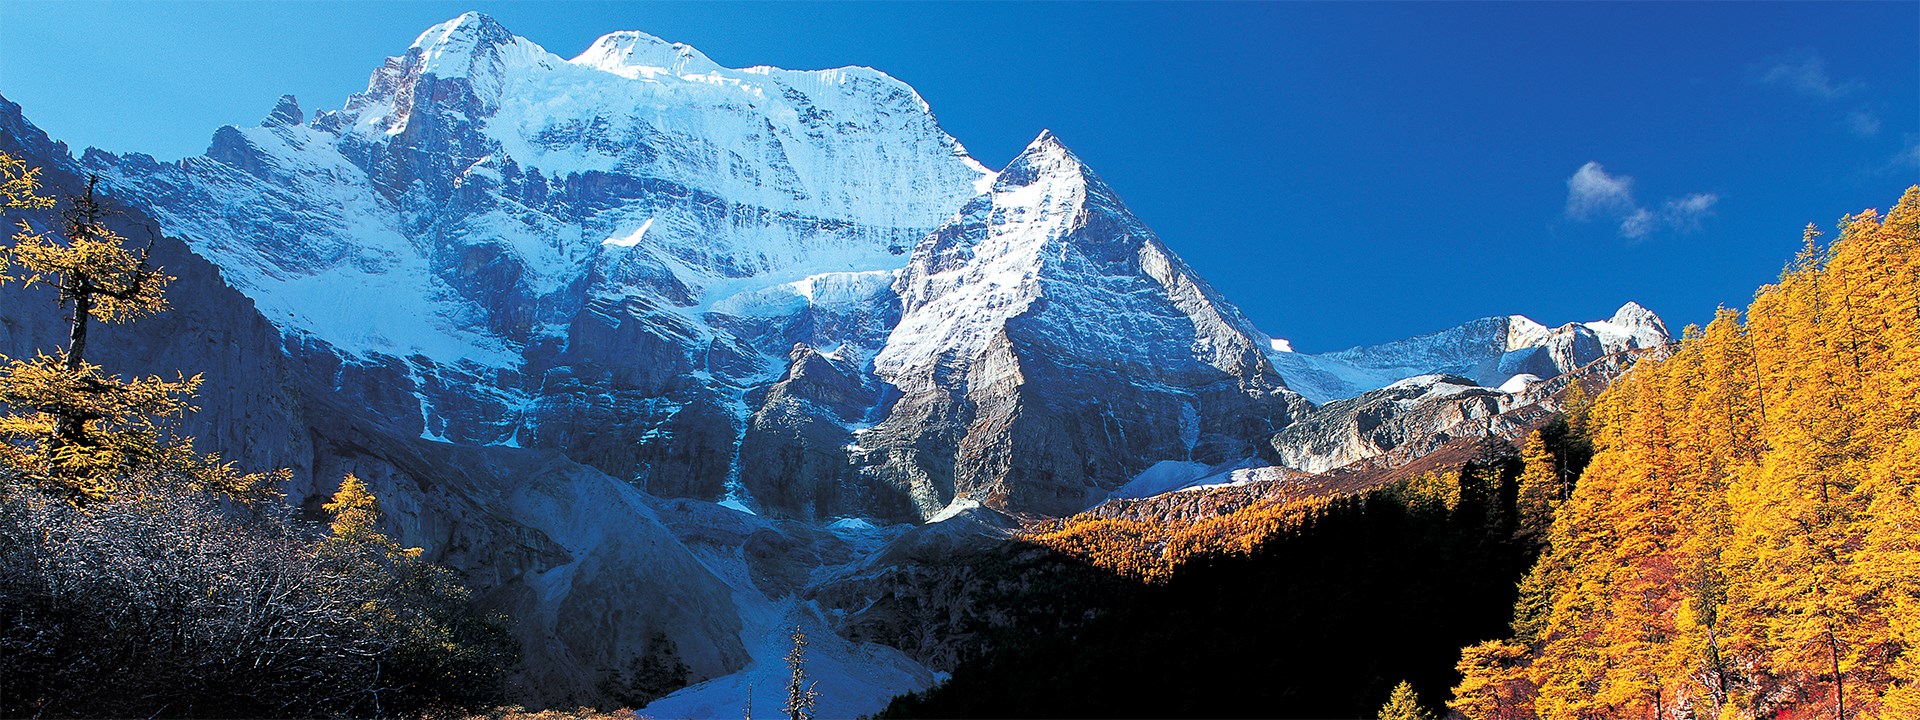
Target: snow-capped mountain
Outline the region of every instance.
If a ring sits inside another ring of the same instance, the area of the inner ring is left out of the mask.
[[[925,512],[945,506],[958,494],[1001,507],[1059,515],[1084,508],[1161,459],[1216,462],[1255,454],[1258,441],[1310,406],[1286,387],[1263,354],[1264,336],[1127,210],[1115,193],[1050,133],[1043,133],[1000,173],[992,186],[919,244],[895,284],[903,312],[874,361],[875,373],[903,395],[876,426],[854,433],[862,461]]]
[[[1537,379],[1550,378],[1585,365],[1605,355],[1663,346],[1674,341],[1663,322],[1648,309],[1629,301],[1608,320],[1572,323],[1551,329],[1519,314],[1481,318],[1446,330],[1382,344],[1320,354],[1305,354],[1274,348],[1268,355],[1291,387],[1319,405],[1348,398],[1415,376],[1434,374],[1458,375],[1488,388],[1524,389],[1526,375]]]
[[[732,452],[750,412],[742,393],[778,376],[791,343],[877,345],[880,328],[819,322],[810,316],[835,313],[837,293],[884,289],[914,243],[956,210],[990,176],[939,128],[925,102],[907,85],[867,67],[817,71],[719,67],[695,50],[635,32],[610,33],[572,61],[552,54],[480,14],[470,13],[430,29],[374,73],[366,91],[310,118],[289,98],[258,128],[221,128],[206,155],[173,163],[93,152],[85,160],[121,194],[136,197],[209,259],[291,337],[342,360],[344,384],[370,385],[373,411],[417,424],[424,438],[551,448],[663,494],[718,498],[728,492]]]
[[[997,174],[973,161],[908,85],[867,67],[812,71],[721,67],[695,49],[637,32],[613,32],[566,60],[472,12],[428,29],[340,107],[311,113],[286,96],[258,127],[217,129],[205,155],[172,161],[91,150],[77,163],[0,99],[0,145],[69,181],[95,171],[113,199],[157,220],[178,310],[128,332],[115,365],[155,372],[206,369],[210,380],[190,432],[250,468],[292,467],[291,501],[312,502],[351,470],[376,487],[397,537],[462,573],[482,601],[521,618],[534,702],[590,703],[663,628],[704,686],[663,701],[664,712],[731,716],[740,681],[777,676],[784,628],[833,626],[792,598],[841,570],[856,575],[904,551],[889,538],[935,554],[1011,533],[1015,516],[1060,517],[1121,494],[1171,491],[1209,473],[1259,469],[1277,477],[1432,444],[1457,428],[1538,399],[1528,386],[1611,354],[1670,342],[1660,319],[1631,303],[1609,320],[1547,328],[1520,316],[1492,317],[1428,336],[1322,355],[1295,354],[1260,331],[1192,269],[1052,133],[1043,133]],[[893,693],[922,688],[932,675],[889,648],[834,639],[823,667],[849,666],[836,713],[872,712]],[[0,315],[0,350],[18,355],[59,341],[56,312]],[[847,591],[853,610],[872,599]]]

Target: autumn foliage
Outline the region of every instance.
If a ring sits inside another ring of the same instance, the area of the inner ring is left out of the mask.
[[[1452,707],[1472,720],[1644,718],[1768,718],[1907,719],[1920,717],[1920,187],[1915,187],[1884,217],[1871,210],[1843,219],[1838,239],[1823,247],[1815,230],[1777,283],[1761,288],[1745,315],[1723,308],[1705,328],[1690,328],[1671,358],[1643,363],[1597,398],[1590,414],[1595,456],[1566,500],[1535,502],[1555,506],[1544,555],[1523,584],[1513,636],[1465,648]]]
[[[1095,567],[1124,576],[1149,581],[1164,581],[1182,562],[1202,554],[1248,554],[1273,534],[1295,527],[1328,504],[1330,496],[1264,500],[1224,514],[1201,518],[1191,523],[1171,524],[1128,519],[1079,515],[1032,529],[1019,537],[1023,541],[1084,560]]]

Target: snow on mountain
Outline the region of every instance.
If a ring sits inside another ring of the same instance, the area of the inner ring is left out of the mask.
[[[1061,514],[1081,509],[1160,460],[1216,463],[1248,456],[1261,438],[1306,405],[1281,382],[1264,355],[1267,339],[1177,256],[1051,133],[1042,133],[998,175],[992,186],[920,243],[894,285],[903,313],[874,360],[874,373],[902,395],[879,424],[856,435],[861,462],[904,494],[925,517],[963,494],[1002,509]]]
[[[711,285],[736,292],[744,278],[770,276],[768,286],[825,271],[893,269],[907,245],[967,199],[986,172],[938,127],[924,101],[905,84],[867,67],[816,71],[720,68],[695,50],[636,32],[610,33],[569,62],[474,12],[431,28],[374,74],[367,91],[299,126],[278,110],[266,127],[222,129],[207,156],[170,164],[95,156],[117,185],[147,197],[249,294],[290,312],[269,314],[291,330],[311,334],[350,354],[423,355],[437,361],[468,359],[499,365],[530,339],[524,330],[485,338],[461,334],[494,308],[448,284],[448,246],[492,246],[511,256],[516,284],[538,297],[575,287],[602,253],[640,253],[648,270],[669,272],[694,297]],[[307,285],[365,286],[372,275],[405,276],[366,298],[367,306],[408,309],[387,320],[310,297]],[[599,289],[620,295],[649,285],[610,276]]]
[[[1521,315],[1482,318],[1446,330],[1382,344],[1320,354],[1272,351],[1269,357],[1290,386],[1319,405],[1351,397],[1412,377],[1433,374],[1461,375],[1485,387],[1501,387],[1522,374],[1548,379],[1603,356],[1634,349],[1658,347],[1673,341],[1663,322],[1652,311],[1630,301],[1607,320],[1568,324],[1551,329]]]
[[[174,162],[91,151],[85,162],[119,194],[140,201],[211,261],[302,349],[339,355],[349,366],[376,368],[383,395],[400,398],[429,439],[549,447],[661,493],[719,496],[732,474],[727,459],[751,412],[744,393],[775,378],[795,340],[871,356],[895,302],[883,291],[911,247],[993,177],[939,127],[927,105],[909,86],[878,71],[856,67],[812,71],[721,67],[694,49],[637,32],[609,33],[570,61],[512,34],[484,14],[468,13],[427,30],[400,56],[389,58],[342,108],[307,114],[287,97],[260,127],[219,129],[206,155]],[[850,314],[848,292],[872,306]]]
[[[1012,319],[1023,318],[1044,325],[1050,339],[1077,354],[1119,360],[1193,358],[1223,372],[1242,373],[1263,366],[1260,336],[1244,316],[1167,249],[1051,132],[1043,132],[998,176],[990,191],[970,201],[957,215],[919,247],[896,283],[904,313],[874,364],[877,373],[907,390],[936,364],[973,360]],[[1169,332],[1169,318],[1185,319],[1186,332]]]

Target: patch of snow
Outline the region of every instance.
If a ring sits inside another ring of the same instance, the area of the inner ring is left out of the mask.
[[[853,533],[857,534],[878,531],[880,527],[867,518],[844,517],[835,520],[826,526],[829,531]]]
[[[1270,349],[1275,352],[1286,353],[1293,353],[1294,350],[1289,340],[1280,338],[1269,338]]]
[[[1513,376],[1499,386],[1498,390],[1505,393],[1512,394],[1523,392],[1530,386],[1541,382],[1542,378],[1532,374],[1522,373]]]
[[[1223,484],[1237,484],[1232,478],[1248,470],[1264,465],[1260,460],[1249,458],[1242,460],[1213,465],[1184,460],[1165,460],[1157,462],[1111,493],[1109,497],[1115,499],[1138,499],[1200,487],[1214,487]]]
[[[968,511],[982,507],[978,501],[961,496],[955,498],[950,504],[940,511],[927,519],[926,523],[936,523],[954,518]]]
[[[791,598],[771,601],[750,590],[736,593],[744,625],[740,636],[752,659],[747,666],[734,673],[684,688],[657,700],[640,710],[642,716],[662,718],[738,718],[748,716],[749,704],[753,714],[765,717],[780,716],[790,672],[783,659],[792,646],[791,634],[797,627],[807,638],[805,670],[819,695],[814,715],[821,718],[852,718],[877,713],[895,696],[928,688],[937,680],[933,672],[894,648],[872,643],[852,643],[834,633],[815,604]]]
[[[1148,497],[1173,491],[1186,486],[1210,473],[1212,468],[1207,464],[1183,460],[1163,460],[1152,465],[1112,492],[1110,497],[1126,499]]]
[[[655,218],[649,216],[636,230],[624,236],[609,237],[602,241],[602,245],[606,246],[631,247],[637,246],[643,239],[647,230],[651,227]]]

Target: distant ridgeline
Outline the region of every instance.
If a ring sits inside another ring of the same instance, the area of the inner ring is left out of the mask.
[[[1706,328],[1689,328],[1679,349],[1665,361],[1643,363],[1597,399],[1591,413],[1596,456],[1550,527],[1549,548],[1524,582],[1509,637],[1466,648],[1453,707],[1472,720],[1668,717],[1920,718],[1920,404],[1920,187],[1915,187],[1883,218],[1872,210],[1844,219],[1839,239],[1823,248],[1809,225],[1804,248],[1775,283],[1759,290],[1742,324],[1738,312],[1723,308]]]

